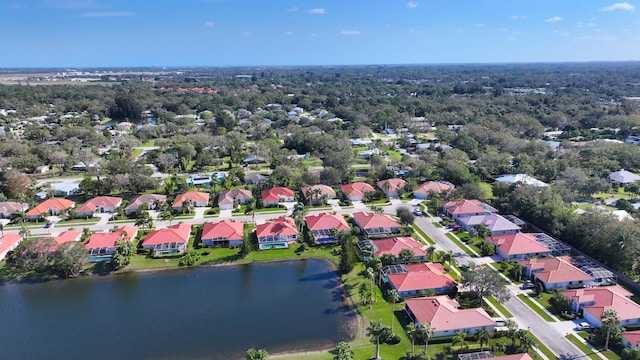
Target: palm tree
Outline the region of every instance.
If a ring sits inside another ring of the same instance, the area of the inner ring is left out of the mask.
[[[467,345],[466,340],[466,336],[467,334],[463,332],[457,331],[455,334],[455,335],[452,340],[452,346],[455,346],[456,344],[460,344],[460,349]]]
[[[367,286],[366,284],[362,283],[359,289],[359,294],[362,300],[362,304],[364,305],[369,302],[370,296],[370,290]]]
[[[415,354],[415,341],[420,335],[420,330],[413,321],[407,325],[406,329],[406,333],[407,337],[411,340],[411,347],[412,345],[411,352],[413,358]]]
[[[0,223],[0,236],[3,237],[4,235],[4,224]]]
[[[387,295],[389,299],[389,300],[392,304],[392,308],[391,306],[392,311],[391,324],[391,330],[393,334],[394,324],[395,320],[394,322],[395,303],[399,302],[401,298],[396,290],[390,289],[392,290],[388,290]]]
[[[252,216],[252,220],[255,224],[255,213],[257,201],[253,196],[246,204],[245,215],[251,214]]]
[[[172,223],[172,221],[175,217],[173,213],[171,211],[167,210],[162,212],[157,216],[163,221],[169,221],[169,227],[171,227]]]
[[[430,321],[425,323],[421,324],[420,333],[420,337],[424,342],[424,355],[427,356],[427,350],[429,338],[432,336],[433,332]]]
[[[531,333],[530,332],[523,329],[522,328],[519,332],[518,337],[522,348],[525,352],[529,350],[531,347],[535,346],[536,342]]]
[[[26,226],[25,227],[24,223],[23,223],[19,232],[19,236],[20,234],[26,241],[31,234],[31,233],[30,229]]]
[[[436,249],[434,245],[430,245],[426,250],[428,254],[428,258],[430,262],[432,262],[435,254]]]
[[[601,318],[601,322],[603,326],[606,330],[605,351],[609,350],[609,342],[612,330],[616,330],[620,324],[620,319],[616,310],[612,309],[607,309],[602,313]]]
[[[512,341],[511,346],[514,346],[516,340],[518,336],[518,327],[517,323],[513,320],[512,319],[508,319],[505,321],[505,325],[507,329],[506,336]]]
[[[441,259],[443,263],[447,263],[450,266],[455,265],[456,261],[455,256],[451,250],[447,251],[440,254],[440,259]]]
[[[487,345],[491,337],[491,333],[488,330],[484,329],[478,329],[476,332],[476,340],[480,343],[481,349],[482,352],[483,350],[483,346],[486,342],[487,343]]]
[[[371,297],[369,303],[369,308],[371,309],[372,304],[373,300],[373,286],[375,275],[375,274],[371,268],[367,268],[366,271],[366,275],[367,277],[370,281],[370,295]]]
[[[383,186],[384,192],[387,197],[389,197],[389,192],[392,186],[390,182],[388,180],[384,182]]]
[[[182,204],[182,212],[185,213],[190,213],[192,212],[194,208],[193,203],[191,200],[192,199],[185,199]]]
[[[380,359],[380,350],[379,348],[380,342],[384,340],[389,333],[389,328],[382,325],[382,320],[374,321],[376,320],[371,320],[367,329],[367,336],[370,336],[372,343],[375,343],[376,347],[376,352],[375,359]]]

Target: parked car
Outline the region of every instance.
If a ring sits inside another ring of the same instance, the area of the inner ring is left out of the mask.
[[[502,327],[506,325],[506,320],[500,317],[495,317],[491,319],[495,322],[497,327]]]
[[[531,289],[535,288],[535,284],[534,283],[530,281],[525,281],[527,282],[524,282],[521,288],[524,289]]]
[[[586,322],[580,322],[576,327],[577,330],[580,331],[589,331],[594,329],[593,326]]]
[[[44,225],[44,228],[47,229],[53,227],[56,223],[57,222],[54,221],[50,222]]]
[[[423,212],[419,209],[415,209],[413,213],[414,213],[415,216],[423,216]]]

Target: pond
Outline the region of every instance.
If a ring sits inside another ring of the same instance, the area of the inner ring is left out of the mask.
[[[138,273],[133,273],[30,284],[6,284],[0,287],[2,358],[11,359],[43,358],[52,359],[225,359],[244,358],[244,352],[250,347],[265,348],[271,353],[329,347],[350,337],[356,314],[342,305],[338,279],[329,264],[319,259],[283,262]]]

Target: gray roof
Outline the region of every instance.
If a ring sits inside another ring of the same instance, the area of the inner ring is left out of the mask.
[[[621,183],[631,183],[633,182],[640,181],[640,176],[637,175],[628,171],[622,169],[616,172],[612,172],[609,176],[609,178],[613,181],[614,181]]]

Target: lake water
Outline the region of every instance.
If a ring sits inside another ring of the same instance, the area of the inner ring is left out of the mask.
[[[0,358],[7,359],[225,359],[244,358],[244,352],[250,347],[267,349],[270,353],[327,347],[349,338],[355,315],[342,306],[337,278],[329,265],[321,259],[219,267],[203,267],[194,269],[125,274],[31,284],[7,284],[0,287]]]

